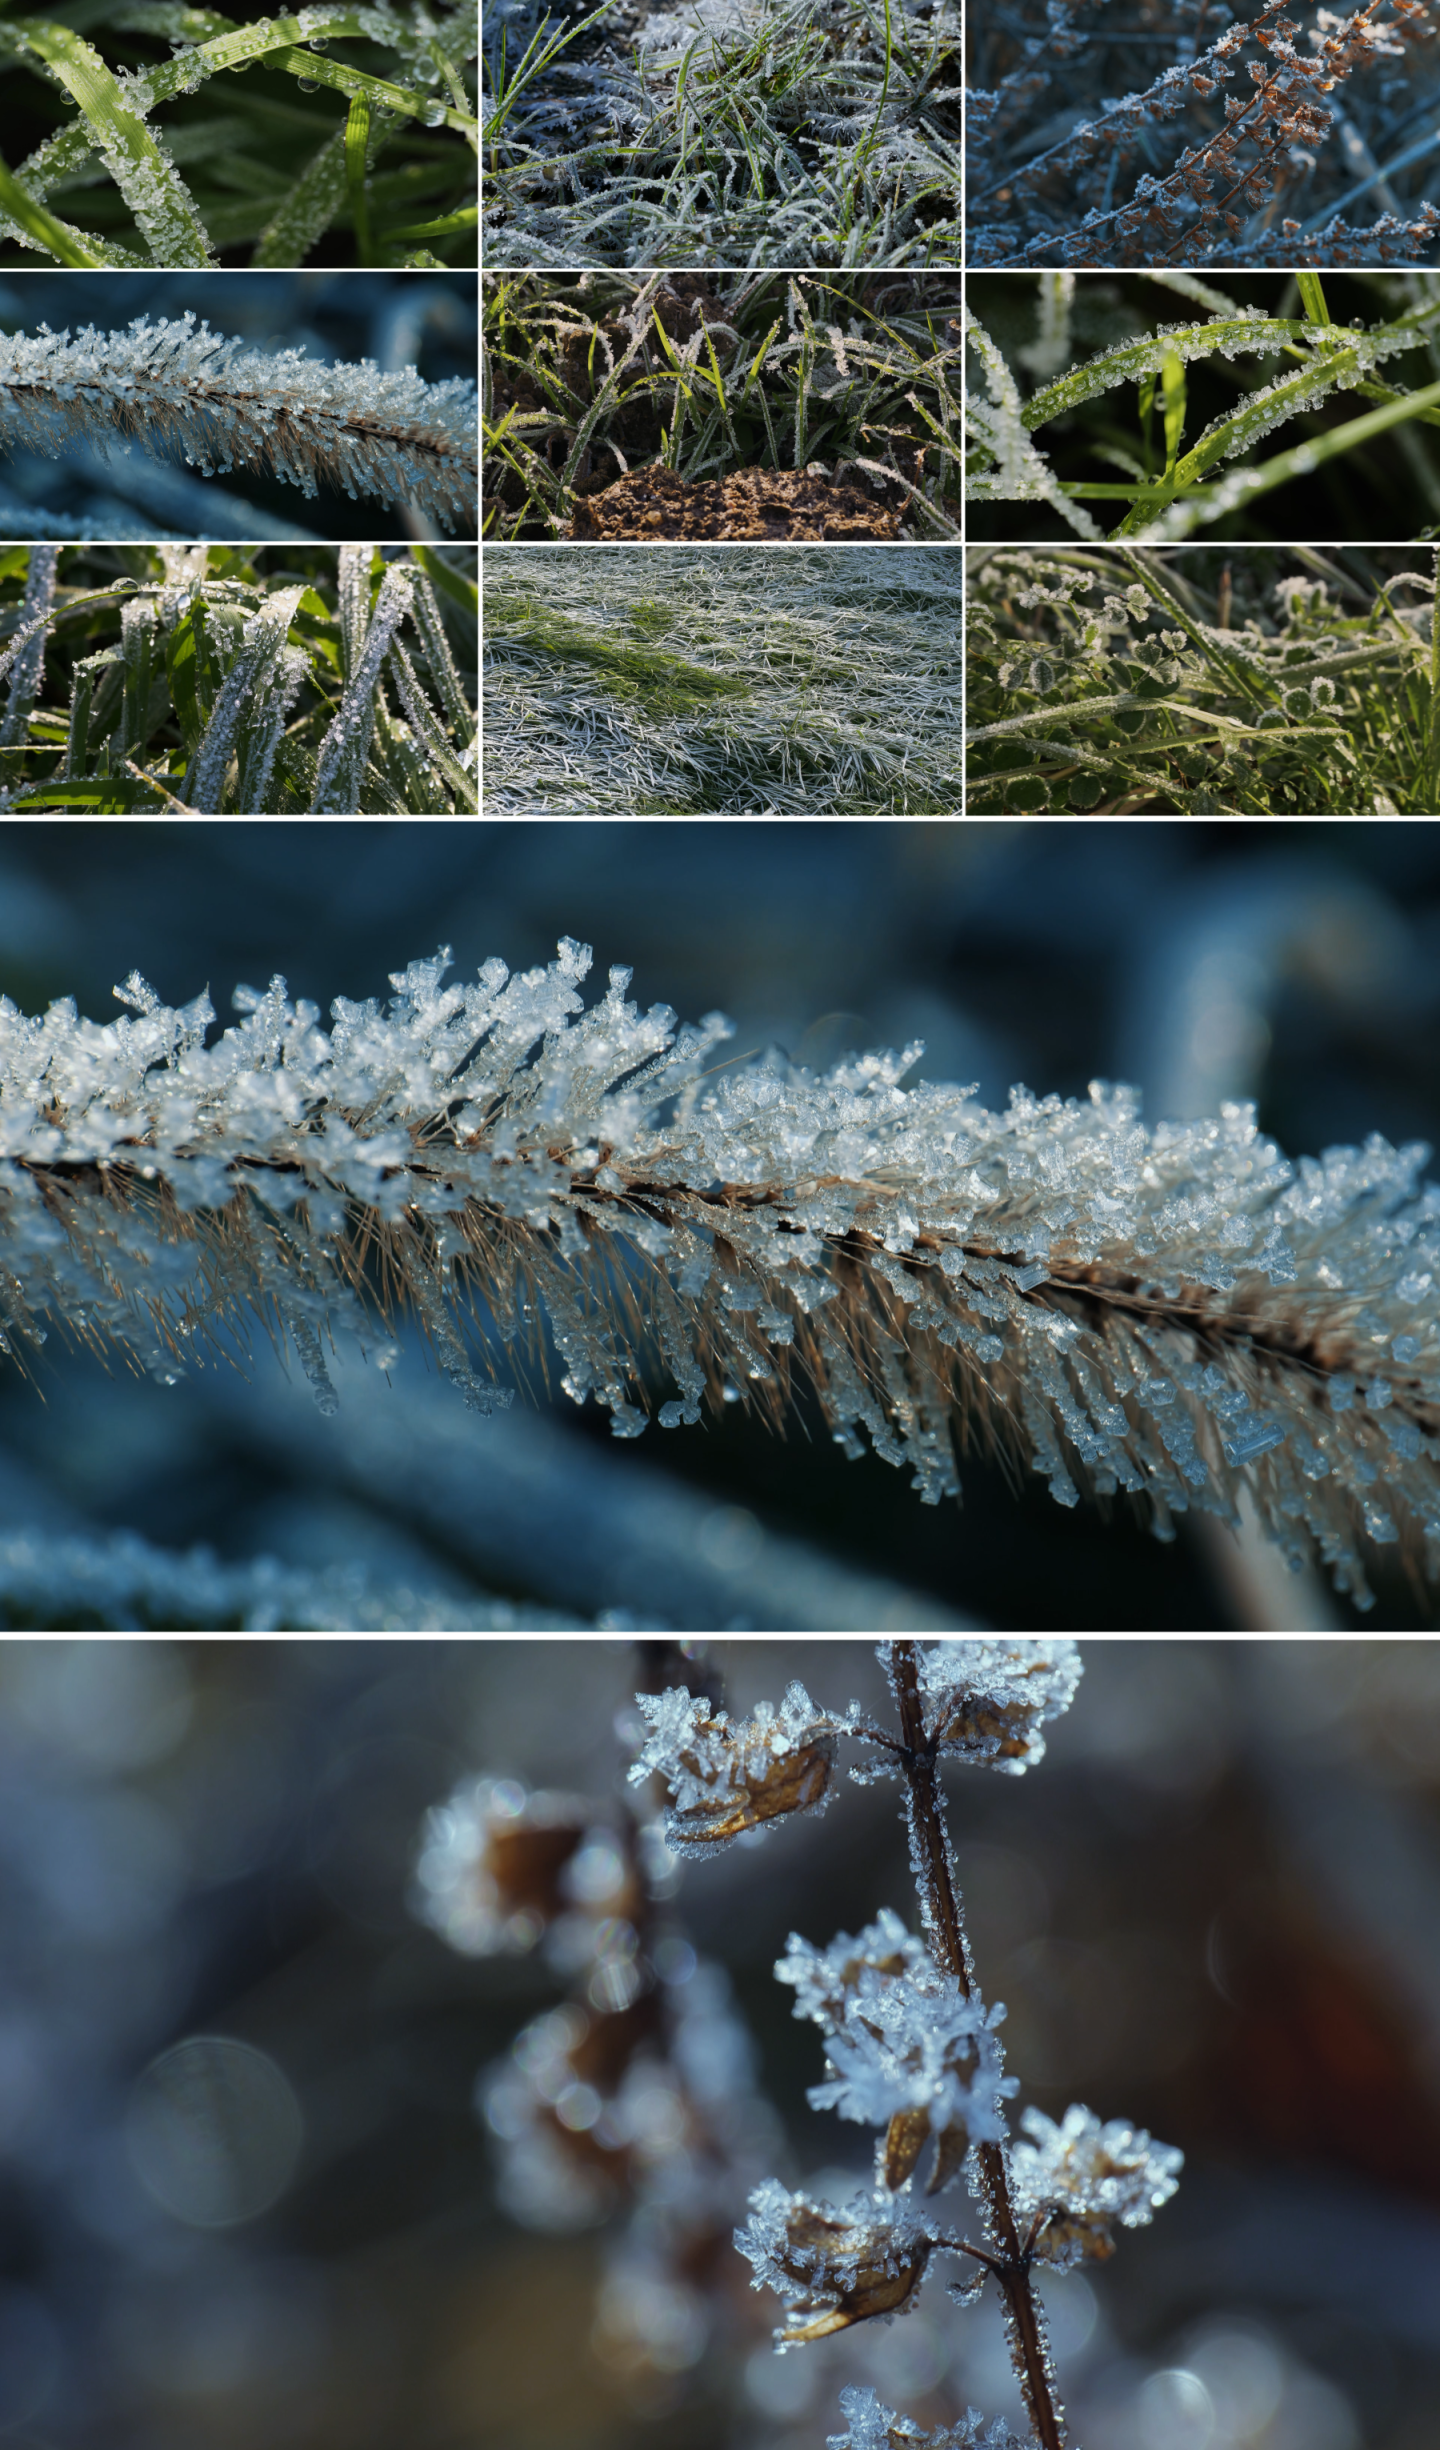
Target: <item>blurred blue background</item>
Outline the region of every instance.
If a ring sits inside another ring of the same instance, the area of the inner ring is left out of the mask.
[[[207,986],[224,1020],[233,986],[285,973],[293,996],[386,995],[388,973],[447,941],[464,973],[498,953],[514,968],[545,962],[563,932],[594,943],[593,985],[615,961],[634,965],[634,994],[692,1019],[719,1005],[737,1021],[736,1054],[776,1044],[813,1066],[853,1049],[925,1039],[922,1076],[970,1082],[1001,1105],[1011,1083],[1079,1095],[1096,1074],[1139,1080],[1149,1116],[1211,1112],[1222,1097],[1257,1096],[1261,1121],[1294,1156],[1381,1131],[1395,1141],[1440,1139],[1440,838],[1429,825],[979,824],[376,824],[0,826],[0,989],[30,1011],[67,992],[96,1020],[117,1015],[110,987],[136,966],[175,1005]],[[299,1567],[364,1560],[380,1575],[460,1596],[484,1587],[591,1624],[599,1615],[676,1630],[1025,1628],[1315,1630],[1434,1626],[1434,1608],[1381,1551],[1375,1614],[1359,1620],[1316,1579],[1268,1575],[1272,1553],[1195,1517],[1164,1547],[1124,1509],[1062,1511],[1033,1478],[1018,1488],[973,1456],[962,1463],[963,1505],[921,1508],[902,1474],[872,1458],[850,1465],[812,1421],[782,1441],[731,1406],[722,1420],[620,1443],[602,1416],[556,1396],[482,1423],[412,1350],[389,1388],[358,1370],[328,1422],[261,1344],[247,1375],[211,1368],[167,1389],[63,1349],[53,1336],[35,1388],[8,1369],[0,1378],[0,1524],[128,1527],[171,1549],[205,1541],[227,1559],[267,1552]]]
[[[893,1789],[842,1787],[827,1812],[686,1870],[665,1908],[671,2003],[697,2002],[745,2121],[741,2150],[705,2178],[717,2253],[669,2273],[618,2197],[609,2223],[567,2229],[512,2172],[474,2104],[479,2075],[546,2076],[532,2021],[586,1995],[586,1950],[463,1954],[414,1915],[423,1815],[481,1771],[615,1830],[634,1688],[681,1672],[663,1645],[600,1638],[587,1643],[11,1642],[0,1646],[0,2439],[20,2450],[812,2450],[839,2430],[839,2388],[862,2381],[927,2425],[1019,2414],[993,2306],[957,2312],[933,2276],[917,2311],[775,2360],[768,2337],[779,2311],[724,2244],[758,2171],[842,2201],[868,2177],[869,2134],[806,2107],[822,2049],[770,1972],[792,1929],[821,1945],[888,1906],[916,1920]],[[1440,2401],[1440,1655],[1434,1643],[1091,1643],[1076,1703],[1027,1777],[950,1776],[959,1880],[984,1993],[1007,2004],[1006,2054],[1027,2101],[1138,2121],[1188,2156],[1177,2197],[1102,2264],[1044,2284],[1074,2439],[1094,2450],[1432,2450]],[[798,1675],[823,1706],[888,1708],[870,1643],[708,1645],[730,1706],[743,1715]],[[650,2174],[682,2191],[695,2181],[678,2152]]]

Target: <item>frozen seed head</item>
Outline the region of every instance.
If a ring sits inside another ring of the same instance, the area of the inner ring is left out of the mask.
[[[1148,2133],[1118,2119],[1104,2124],[1082,2105],[1072,2105],[1058,2124],[1035,2108],[1026,2109],[1021,2121],[1026,2137],[1011,2148],[1016,2201],[1028,2221],[1040,2220],[1035,2252],[1043,2260],[1065,2270],[1085,2259],[1107,2259],[1114,2251],[1113,2225],[1145,2226],[1175,2192],[1185,2155],[1175,2148],[1153,2142]]]
[[[1083,1671],[1078,1647],[1067,1638],[1039,1636],[1020,1641],[944,1640],[917,1645],[918,1671],[926,1734],[943,1755],[1017,1776],[1044,1757],[1043,1727],[1069,1709]],[[882,1663],[890,1662],[889,1646],[881,1646]]]
[[[483,1778],[464,1785],[427,1815],[416,1873],[416,1899],[419,1916],[461,1953],[475,1956],[528,1951],[577,1900],[573,1868],[587,1840],[593,1813],[581,1799],[527,1789],[513,1779]],[[590,1902],[618,1914],[629,1888],[622,1859],[612,1845],[607,1858],[612,1868],[601,1899],[589,1879]]]
[[[1004,2074],[996,2030],[1004,2009],[987,2012],[978,1999],[963,1997],[955,1979],[940,1972],[926,1947],[886,1908],[874,1922],[855,1937],[841,1933],[823,1951],[794,1934],[775,1968],[776,1979],[796,1988],[795,2015],[814,2021],[824,2034],[832,2076],[808,2095],[812,2105],[885,2130],[879,2161],[879,2177],[891,2192],[908,2183],[932,2137],[935,2148],[925,2192],[935,2194],[956,2174],[971,2143],[999,2140],[1003,2130],[999,2102],[1016,2087]]]

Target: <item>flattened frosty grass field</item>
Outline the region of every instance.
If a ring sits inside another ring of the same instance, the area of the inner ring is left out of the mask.
[[[945,547],[677,548],[491,548],[486,557],[484,739],[487,810],[529,814],[952,814],[960,808],[960,550]]]

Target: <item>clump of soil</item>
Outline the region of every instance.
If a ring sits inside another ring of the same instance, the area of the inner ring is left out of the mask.
[[[688,482],[671,470],[652,468],[633,471],[599,492],[577,497],[569,535],[575,541],[611,540],[764,542],[896,539],[900,534],[898,512],[870,499],[852,486],[832,483],[808,471],[739,470],[716,480]]]

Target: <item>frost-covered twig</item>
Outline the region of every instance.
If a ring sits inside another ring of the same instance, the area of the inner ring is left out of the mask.
[[[1340,1586],[1367,1604],[1357,1538],[1407,1543],[1440,1570],[1440,1193],[1421,1181],[1428,1150],[1371,1140],[1291,1167],[1239,1104],[1199,1124],[1142,1126],[1133,1093],[1098,1082],[1085,1102],[1015,1092],[1001,1115],[951,1085],[900,1086],[923,1049],[864,1055],[818,1077],[773,1056],[711,1081],[706,1067],[731,1025],[715,1013],[694,1028],[627,1002],[624,968],[588,1014],[578,992],[591,952],[566,938],[554,964],[513,977],[493,958],[470,986],[444,986],[449,950],[393,975],[389,1008],[336,999],[331,1033],[278,979],[235,996],[245,1020],[208,1047],[209,997],[173,1011],[134,973],[116,993],[134,1015],[100,1029],[62,1001],[34,1021],[0,1001],[0,1318],[11,1349],[24,1349],[47,1318],[81,1336],[118,1342],[163,1380],[176,1378],[221,1328],[255,1318],[295,1346],[323,1407],[334,1406],[323,1341],[339,1318],[371,1337],[375,1305],[410,1304],[451,1378],[479,1411],[509,1403],[500,1349],[543,1368],[546,1328],[570,1396],[606,1405],[621,1436],[688,1423],[737,1396],[783,1422],[794,1390],[808,1387],[842,1450],[908,1464],[927,1502],[958,1492],[956,1443],[998,1447],[1045,1476],[1060,1503],[1125,1490],[1164,1536],[1189,1504],[1233,1518],[1242,1485],[1287,1556],[1320,1551]]]
[[[662,1777],[672,1796],[665,1837],[681,1855],[702,1854],[829,1802],[838,1742],[854,1739],[870,1749],[871,1763],[850,1773],[862,1784],[891,1773],[904,1778],[910,1857],[925,1938],[919,1943],[888,1908],[860,1935],[840,1934],[823,1952],[793,1934],[775,1975],[796,1988],[795,2014],[817,2023],[825,2039],[830,2080],[810,2090],[810,2103],[878,2128],[873,2186],[841,2210],[768,2180],[751,2197],[751,2217],[735,2244],[788,2309],[781,2349],[912,2309],[936,2255],[964,2255],[971,2267],[952,2295],[969,2303],[993,2276],[1004,2299],[1009,2350],[1034,2435],[1025,2450],[1064,2450],[1064,2421],[1033,2270],[1109,2256],[1113,2225],[1143,2226],[1174,2192],[1182,2155],[1120,2121],[1103,2125],[1080,2104],[1059,2125],[1030,2110],[1023,2121],[1030,2140],[1011,2151],[1002,2104],[1017,2088],[1003,2073],[999,2006],[985,2009],[966,1937],[938,1770],[944,1758],[1018,1775],[1044,1755],[1044,1726],[1067,1710],[1080,1678],[1080,1659],[1067,1639],[1029,1641],[896,1641],[878,1649],[898,1707],[898,1731],[870,1725],[853,1701],[842,1715],[817,1706],[800,1683],[739,1727],[688,1690],[636,1695],[648,1729],[631,1778]],[[984,2450],[974,2412],[960,2429],[924,2435],[866,2392],[841,2400],[850,2428],[828,2450]],[[962,2171],[984,2226],[984,2246],[958,2236],[928,2208]],[[1020,2450],[1001,2425],[984,2438],[989,2450]]]
[[[413,371],[383,373],[371,362],[324,364],[295,349],[268,354],[224,338],[188,312],[179,320],[136,318],[125,331],[41,332],[0,337],[0,444],[53,456],[80,439],[104,449],[118,437],[136,440],[154,457],[179,456],[208,476],[237,466],[292,482],[314,499],[322,482],[351,496],[417,506],[449,531],[474,534],[477,520],[476,385],[458,378],[430,385]]]

